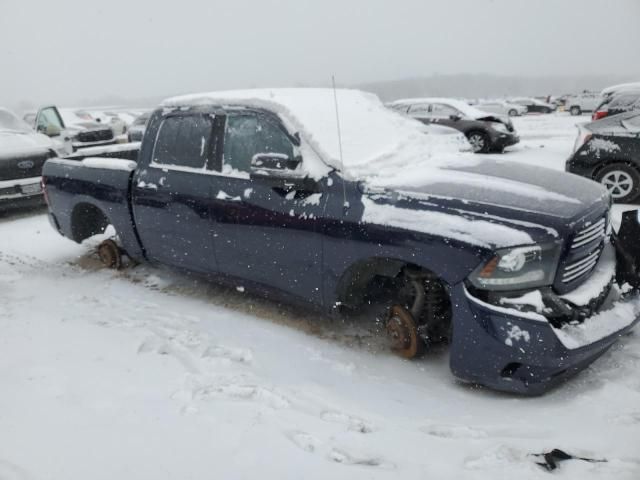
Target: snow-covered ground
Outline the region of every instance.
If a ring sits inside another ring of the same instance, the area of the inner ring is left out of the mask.
[[[80,246],[56,235],[42,210],[0,216],[0,479],[139,479],[354,479],[363,478],[444,479],[549,478],[531,454],[558,448],[580,456],[608,459],[608,463],[565,462],[553,476],[560,478],[639,479],[640,467],[640,331],[627,336],[587,370],[563,386],[540,398],[521,398],[459,384],[449,373],[446,349],[430,353],[420,361],[404,361],[389,354],[378,339],[352,323],[333,321],[312,313],[254,298],[250,293],[222,288],[165,270],[142,266],[120,272],[101,270],[92,254],[92,244]],[[549,115],[514,119],[523,141],[498,158],[562,170],[576,137],[575,116]]]

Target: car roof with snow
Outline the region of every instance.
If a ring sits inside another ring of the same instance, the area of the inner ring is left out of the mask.
[[[468,162],[467,155],[454,150],[448,142],[440,142],[437,135],[428,135],[420,122],[390,110],[373,94],[357,90],[318,88],[291,88],[224,91],[187,95],[170,98],[161,103],[163,107],[183,107],[209,105],[214,106],[243,106],[266,109],[276,113],[292,133],[297,132],[328,165],[349,174],[364,175],[376,172],[379,162],[401,161],[405,164],[430,159],[432,164]],[[337,100],[341,135],[338,134],[335,97]]]
[[[632,83],[627,83],[615,85],[605,88],[601,91],[601,95],[605,96],[608,95],[626,91],[633,91],[640,90],[640,82],[630,82]]]
[[[448,105],[458,110],[468,117],[476,119],[494,115],[492,113],[486,112],[476,108],[461,100],[451,98],[437,97],[422,97],[420,98],[410,98],[397,100],[391,103],[391,105],[409,105],[419,103],[438,103]]]

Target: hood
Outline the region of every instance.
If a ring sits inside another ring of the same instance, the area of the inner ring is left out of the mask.
[[[553,170],[507,162],[486,160],[473,165],[434,169],[422,175],[408,175],[394,179],[392,187],[388,186],[382,190],[365,186],[365,203],[379,210],[387,208],[386,218],[389,224],[404,227],[398,219],[411,218],[410,227],[430,234],[439,234],[462,241],[469,245],[496,248],[555,241],[569,234],[577,222],[586,217],[604,215],[609,206],[609,196],[605,189],[596,183],[577,176]]]
[[[618,135],[623,136],[636,135],[640,132],[640,128],[627,120],[640,115],[639,111],[633,111],[606,117],[600,120],[580,125],[580,127],[584,128],[594,133],[601,134]]]
[[[0,157],[5,158],[11,156],[29,155],[35,153],[39,153],[55,148],[52,141],[48,136],[33,132],[24,132],[6,131],[0,130]]]
[[[392,187],[396,191],[410,195],[440,197],[460,200],[465,204],[487,205],[536,214],[540,214],[568,220],[574,218],[601,201],[608,202],[608,195],[603,187],[596,183],[581,177],[549,169],[497,160],[485,160],[475,165],[451,167],[438,169],[423,177],[421,182],[398,182]]]
[[[490,113],[486,112],[482,112],[482,116],[473,117],[474,120],[489,122],[495,122],[502,123],[506,125],[510,125],[512,123],[508,117]]]
[[[67,126],[66,130],[71,131],[86,131],[105,130],[110,128],[109,126],[101,123],[88,121],[74,123]]]

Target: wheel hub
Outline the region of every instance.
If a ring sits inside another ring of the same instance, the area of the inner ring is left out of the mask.
[[[621,170],[615,170],[608,173],[603,177],[601,182],[609,191],[613,198],[622,198],[628,195],[633,188],[633,180],[629,174]]]
[[[410,312],[397,304],[390,309],[386,327],[390,341],[392,350],[399,355],[405,358],[413,358],[421,353],[424,345],[422,340],[419,336],[416,322]]]
[[[481,151],[484,146],[484,142],[485,144],[483,137],[480,135],[473,135],[469,137],[469,141],[472,147],[474,152]]]
[[[120,250],[116,243],[112,240],[105,240],[99,245],[98,250],[98,254],[103,264],[108,268],[118,269],[121,265],[121,257]]]

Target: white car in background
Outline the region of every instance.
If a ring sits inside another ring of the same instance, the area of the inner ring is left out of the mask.
[[[473,105],[484,111],[502,115],[515,116],[520,116],[526,114],[528,110],[526,106],[512,103],[502,100],[483,100]]]
[[[42,199],[42,191],[40,183],[42,168],[46,160],[64,152],[62,146],[43,134],[38,133],[9,110],[0,108],[0,210],[30,203],[40,203]]]
[[[576,95],[570,95],[566,97],[564,105],[564,110],[569,112],[574,116],[580,115],[584,112],[590,112],[595,111],[602,101],[603,97],[600,93],[594,92],[586,92],[586,91]]]
[[[514,98],[506,99],[510,103],[527,107],[527,114],[546,114],[551,113],[556,110],[556,106],[552,104],[545,102],[535,98],[529,97],[518,97]]]

